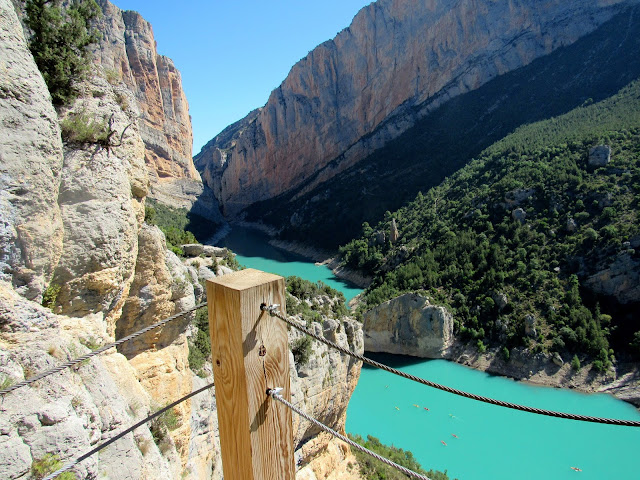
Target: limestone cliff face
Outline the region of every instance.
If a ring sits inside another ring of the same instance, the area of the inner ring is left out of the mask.
[[[295,365],[293,355],[290,353],[292,402],[314,418],[335,429],[344,433],[347,406],[360,375],[361,363],[314,340],[311,354],[307,363],[303,365]],[[364,353],[364,347],[361,324],[345,316],[342,321],[327,319],[321,324],[313,321],[310,330],[343,347],[360,354]],[[319,428],[295,414],[292,421],[295,434],[294,448],[301,447],[304,443],[321,432]],[[291,343],[304,334],[290,328],[289,337]],[[309,452],[302,455],[309,455],[315,452]],[[316,443],[316,449],[320,446]]]
[[[60,174],[63,162],[62,145],[57,115],[51,103],[49,92],[29,52],[20,22],[16,16],[10,1],[2,0],[0,4],[0,216],[0,279],[11,282],[20,293],[31,299],[41,300],[43,291],[62,252],[63,229],[62,220],[57,200]]]
[[[220,134],[196,157],[198,167],[228,214],[235,214],[254,202],[274,197],[304,184],[303,193],[350,167],[410,128],[418,120],[448,100],[475,89],[499,75],[528,64],[537,58],[569,44],[598,27],[622,7],[637,0],[589,0],[581,2],[520,0],[497,2],[490,0],[416,0],[410,1],[380,0],[364,8],[356,15],[350,27],[316,48],[294,66],[285,80],[272,94],[264,107],[236,125],[234,136]]]
[[[192,163],[192,131],[188,108],[188,103],[183,90],[180,72],[175,67],[172,60],[157,53],[156,44],[151,25],[136,12],[121,10],[106,0],[98,1],[104,13],[98,27],[103,37],[94,52],[95,61],[108,71],[113,81],[122,81],[134,94],[136,103],[141,113],[140,132],[145,144],[145,161],[154,183],[175,178],[186,178],[199,181],[200,177]]]
[[[408,355],[425,358],[444,358],[449,348],[453,343],[453,318],[444,307],[431,305],[426,297],[415,294],[405,294],[382,304],[366,312],[364,316],[364,346],[367,351]]]

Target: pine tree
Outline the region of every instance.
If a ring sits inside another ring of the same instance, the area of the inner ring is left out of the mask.
[[[72,0],[67,8],[61,7],[61,0],[26,0],[26,23],[32,33],[29,46],[35,61],[50,91],[54,105],[62,105],[70,103],[78,94],[73,84],[84,77],[90,64],[90,57],[88,47],[99,39],[98,33],[91,25],[93,20],[101,16],[101,10],[94,0]]]

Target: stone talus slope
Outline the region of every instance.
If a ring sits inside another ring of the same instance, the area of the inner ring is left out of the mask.
[[[196,158],[196,164],[228,214],[235,214],[254,202],[274,197],[307,182],[307,190],[343,171],[411,127],[417,120],[451,98],[477,88],[500,74],[511,71],[574,41],[592,31],[631,1],[608,1],[590,0],[577,4],[556,0],[543,3],[531,0],[496,2],[485,0],[466,0],[400,1],[380,0],[359,11],[350,27],[339,33],[335,38],[320,45],[294,66],[285,80],[272,94],[264,107],[236,125],[235,135],[219,135]]]
[[[156,44],[151,25],[136,12],[121,10],[106,0],[98,1],[104,14],[98,25],[103,37],[94,52],[94,58],[97,63],[124,82],[134,94],[136,103],[141,111],[140,132],[145,144],[145,161],[152,177],[152,182],[176,178],[201,179],[192,162],[192,131],[187,100],[183,90],[180,72],[175,67],[172,60],[157,53]]]

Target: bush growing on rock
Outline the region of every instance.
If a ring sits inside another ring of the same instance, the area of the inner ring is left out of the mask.
[[[78,94],[73,84],[82,79],[90,65],[90,54],[88,47],[99,39],[99,34],[92,26],[92,22],[102,14],[100,8],[94,0],[73,0],[64,8],[61,0],[27,0],[25,9],[26,13],[25,22],[32,34],[29,40],[29,47],[48,87],[54,104],[59,106],[70,103]]]

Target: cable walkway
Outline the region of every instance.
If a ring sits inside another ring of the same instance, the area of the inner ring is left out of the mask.
[[[133,339],[150,331],[160,327],[172,321],[207,305],[207,303],[203,302],[191,308],[173,315],[167,318],[120,339],[114,342],[101,347],[77,358],[61,364],[49,370],[37,374],[31,377],[6,388],[0,391],[0,396],[4,395],[25,386],[42,379],[48,376],[79,364],[88,359],[125,342]]]
[[[77,458],[66,464],[58,470],[46,476],[43,480],[51,480],[71,469],[79,463],[97,453],[134,430],[164,413],[190,398],[211,388],[214,387],[214,383],[211,383],[185,396],[161,409],[123,431]]]
[[[291,326],[311,337],[343,353],[370,365],[415,382],[453,394],[474,400],[498,406],[540,415],[579,421],[622,426],[640,427],[640,421],[625,420],[604,418],[546,410],[503,401],[466,392],[423,379],[388,366],[342,347],[333,342],[310,331],[284,315],[278,311],[278,305],[261,305],[261,309],[282,320]]]

